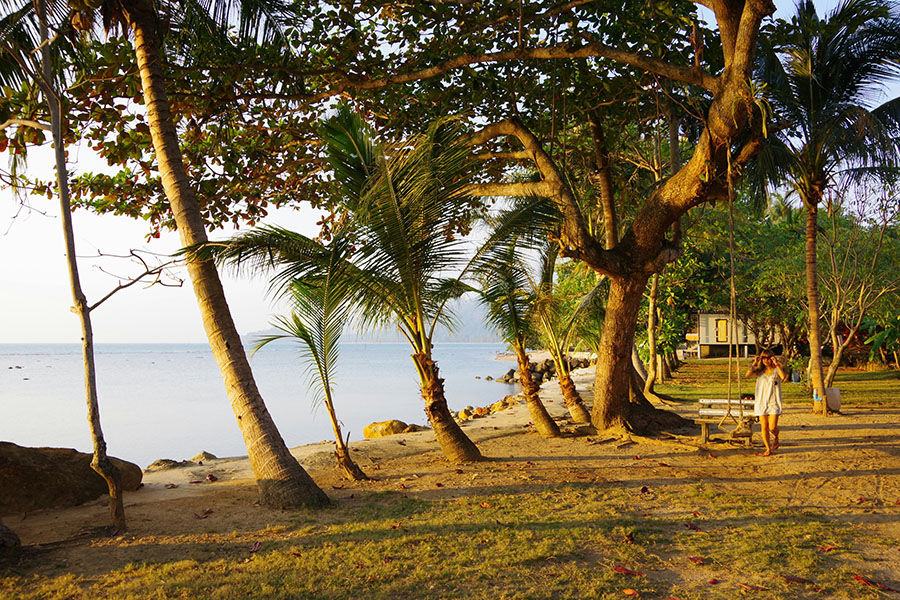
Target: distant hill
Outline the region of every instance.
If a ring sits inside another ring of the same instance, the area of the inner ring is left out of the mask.
[[[466,297],[450,305],[454,316],[455,330],[451,332],[440,325],[434,339],[435,343],[503,343],[498,335],[484,324],[484,319],[486,312],[482,305],[473,298]],[[342,338],[343,343],[400,343],[406,341],[395,327],[361,333],[354,330],[351,325]],[[241,337],[252,345],[261,336],[279,333],[275,328],[265,330],[249,332]]]

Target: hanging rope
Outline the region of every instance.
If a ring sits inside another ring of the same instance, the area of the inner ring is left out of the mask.
[[[720,427],[727,418],[731,417],[733,421],[738,421],[732,414],[732,380],[736,379],[738,396],[739,420],[742,424],[744,418],[743,403],[740,399],[740,367],[739,346],[737,342],[737,321],[736,300],[735,267],[734,218],[733,210],[734,202],[734,192],[730,145],[729,140],[726,150],[728,198],[729,247],[730,257],[730,298],[729,321],[729,340],[728,347],[729,351],[727,399],[727,410],[719,424]]]

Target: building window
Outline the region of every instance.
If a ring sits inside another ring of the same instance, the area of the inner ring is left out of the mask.
[[[716,325],[716,342],[728,342],[728,319],[716,319],[715,323]]]

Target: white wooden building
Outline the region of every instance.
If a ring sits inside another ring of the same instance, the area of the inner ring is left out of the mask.
[[[687,334],[687,349],[683,352],[687,356],[692,356],[701,358],[722,357],[727,357],[729,353],[728,347],[729,343],[737,345],[739,355],[745,357],[756,352],[756,340],[754,335],[739,318],[736,322],[734,330],[734,340],[731,339],[732,331],[730,315],[726,313],[716,312],[702,312],[697,315],[695,331]]]

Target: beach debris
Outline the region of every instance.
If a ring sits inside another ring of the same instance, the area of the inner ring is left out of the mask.
[[[212,509],[208,508],[203,511],[203,512],[199,514],[197,513],[193,513],[193,514],[196,519],[205,519],[209,517],[214,511]]]
[[[203,482],[203,480],[193,480],[189,481],[189,484],[202,484]]]
[[[716,585],[720,583],[720,582],[721,581],[714,578],[708,581],[708,584],[712,585]]]
[[[706,562],[705,558],[698,556],[688,556],[687,559],[693,563],[701,565],[706,564]]]
[[[853,578],[858,582],[867,587],[878,588],[886,591],[895,592],[900,592],[900,590],[895,589],[882,584],[871,580],[857,574],[853,574]]]
[[[401,528],[402,524],[402,521],[400,521],[395,524],[390,526],[390,529],[395,530]]]
[[[768,591],[768,588],[740,582],[738,584],[742,589],[750,591]]]
[[[701,532],[703,531],[695,524],[691,522],[689,522],[684,524],[684,527],[692,531]]]
[[[213,482],[218,481],[218,477],[212,474],[208,474],[205,479],[209,482]]]
[[[164,485],[164,487],[167,489],[174,489],[179,487],[177,484],[170,482]]]
[[[262,541],[256,541],[250,548],[250,552],[253,553],[257,552],[261,549],[262,545]]]
[[[616,565],[613,569],[616,573],[632,576],[644,576],[644,573],[634,571],[625,567],[620,565]]]
[[[648,494],[651,493],[651,489],[647,486],[645,485],[640,488],[640,493],[644,494]]]

